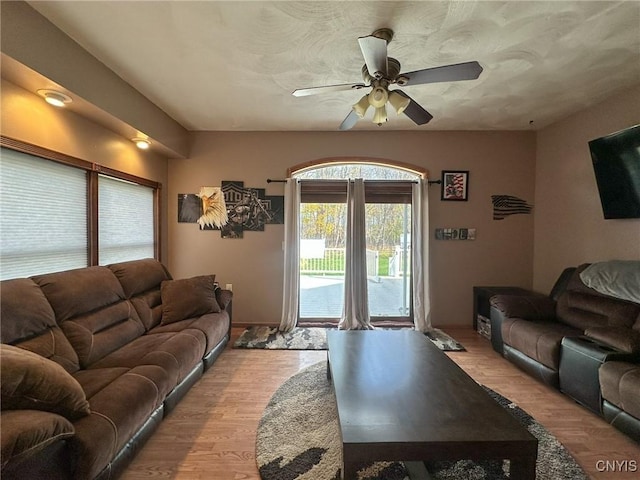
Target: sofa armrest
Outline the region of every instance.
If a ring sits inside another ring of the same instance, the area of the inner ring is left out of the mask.
[[[540,294],[532,294],[530,295],[495,295],[490,300],[491,307],[497,310],[505,317],[513,317],[531,321],[550,320],[555,320],[555,301],[548,297]]]
[[[49,463],[52,469],[55,462],[51,461],[46,452],[50,451],[53,446],[73,436],[75,432],[73,425],[66,419],[58,414],[36,410],[2,410],[0,419],[2,424],[1,447],[1,465],[3,477],[15,468],[20,472],[20,467],[26,463]],[[28,473],[23,470],[24,478],[29,478]],[[33,459],[38,458],[44,454],[42,461]]]
[[[229,290],[226,290],[219,288],[215,290],[216,299],[218,303],[223,310],[226,310],[229,305],[231,301],[233,296],[233,292]]]
[[[640,357],[640,332],[628,328],[622,327],[602,326],[604,327],[591,327],[584,332],[586,336],[595,340],[598,342],[612,347],[619,351]]]

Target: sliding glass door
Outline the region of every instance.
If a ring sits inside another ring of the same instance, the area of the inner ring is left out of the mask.
[[[411,316],[410,307],[411,303],[410,298],[411,285],[410,278],[410,270],[411,206],[407,204],[367,204],[366,209],[367,266],[368,282],[369,311],[372,318],[380,320],[396,317],[409,320]]]
[[[317,180],[301,183],[300,273],[299,322],[337,322],[342,315],[344,303],[346,212],[346,180]],[[384,181],[365,181],[367,284],[370,314],[372,322],[388,321],[409,323],[413,321],[411,305],[411,181],[382,180]]]
[[[317,320],[338,319],[342,314],[344,301],[345,248],[346,203],[302,203],[301,208],[300,262],[300,318]]]

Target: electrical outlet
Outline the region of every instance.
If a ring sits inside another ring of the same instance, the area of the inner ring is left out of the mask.
[[[225,288],[226,290],[233,291],[233,285],[231,283],[227,283]]]

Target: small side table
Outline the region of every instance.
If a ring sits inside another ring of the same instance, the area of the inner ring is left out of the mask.
[[[613,348],[599,343],[588,337],[582,336],[580,337],[566,337],[562,339],[559,373],[560,390],[582,405],[601,416],[602,410],[601,394],[598,371],[603,362],[625,355]]]

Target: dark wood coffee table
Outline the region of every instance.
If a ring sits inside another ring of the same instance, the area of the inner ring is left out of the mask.
[[[328,332],[328,376],[332,381],[335,392],[343,447],[343,478],[347,480],[355,479],[357,471],[363,464],[378,461],[400,461],[510,459],[510,478],[521,480],[535,480],[537,440],[512,416],[498,404],[470,377],[421,333],[408,330],[344,331],[332,330]]]

